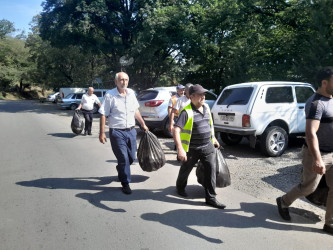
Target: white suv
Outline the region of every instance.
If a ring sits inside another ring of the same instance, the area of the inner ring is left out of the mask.
[[[313,87],[308,83],[292,82],[275,82],[254,82],[231,85],[224,88],[213,107],[212,110],[215,131],[220,133],[221,140],[228,145],[233,145],[239,143],[245,135],[249,139],[251,147],[254,147],[258,138],[260,146],[263,153],[269,156],[280,156],[285,150],[288,144],[288,136],[304,135],[305,129],[305,114],[304,110],[306,101],[315,91]]]

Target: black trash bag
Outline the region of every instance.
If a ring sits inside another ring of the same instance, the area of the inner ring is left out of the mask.
[[[230,173],[226,162],[220,149],[216,149],[216,187],[221,188],[229,186],[231,183]],[[204,165],[199,161],[197,165],[196,173],[197,177],[197,181],[203,186],[204,186]]]
[[[326,203],[329,189],[326,182],[325,175],[322,175],[321,179],[315,191],[306,197],[310,202],[316,205],[322,206],[326,206]]]
[[[82,114],[82,113],[77,110],[74,113],[71,124],[71,128],[73,132],[73,133],[77,134],[81,134],[84,128],[84,118]]]
[[[138,157],[139,164],[143,171],[150,172],[158,170],[160,168],[165,165],[166,161],[165,155],[161,145],[158,139],[154,134],[149,131],[145,131],[145,132],[143,136],[140,141],[137,154],[137,159]]]

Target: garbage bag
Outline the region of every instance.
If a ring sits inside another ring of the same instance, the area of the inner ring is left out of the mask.
[[[306,197],[310,202],[316,205],[323,206],[321,205],[326,206],[326,203],[329,189],[326,182],[325,175],[322,175],[321,179],[315,191]]]
[[[162,147],[158,139],[154,134],[149,131],[145,131],[144,135],[143,136],[140,141],[138,149],[137,156],[139,164],[143,171],[149,172],[158,170],[160,168],[165,165],[166,161],[165,155],[163,151]]]
[[[231,183],[230,173],[226,162],[220,149],[216,149],[216,187],[221,188],[229,186]],[[197,165],[196,173],[197,177],[197,181],[203,186],[204,186],[204,175],[205,177],[204,169],[204,165],[203,165],[200,160]]]
[[[71,124],[71,128],[74,134],[79,134],[83,131],[84,127],[84,118],[82,114],[77,109],[74,113]]]

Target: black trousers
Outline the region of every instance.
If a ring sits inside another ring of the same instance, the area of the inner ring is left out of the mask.
[[[182,164],[179,172],[176,184],[177,189],[181,190],[186,188],[188,177],[192,170],[194,166],[199,160],[203,163],[205,172],[205,190],[206,200],[214,200],[216,196],[215,190],[216,184],[216,152],[213,144],[211,143],[205,147],[201,149],[190,149],[187,153],[187,161]]]
[[[84,116],[85,120],[85,132],[91,133],[93,118],[93,111],[91,110],[86,110],[82,109],[82,112]]]

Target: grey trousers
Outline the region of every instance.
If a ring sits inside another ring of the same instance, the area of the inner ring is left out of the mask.
[[[302,152],[302,157],[303,171],[302,182],[294,187],[287,193],[282,197],[282,204],[284,207],[288,207],[297,199],[308,195],[315,191],[322,176],[312,171],[312,157],[307,147],[303,145]],[[325,220],[325,224],[328,226],[333,227],[333,165],[333,153],[325,153],[321,152],[322,159],[326,167],[326,172],[325,176],[326,178],[326,182],[329,188],[329,191],[327,199]]]
[[[205,177],[205,191],[206,201],[210,200],[214,200],[216,196],[215,190],[216,184],[216,152],[214,147],[212,143],[209,143],[207,146],[201,149],[190,149],[187,153],[187,161],[182,164],[180,169],[176,183],[176,187],[181,190],[186,188],[188,177],[194,166],[199,160],[203,163],[204,167]]]

